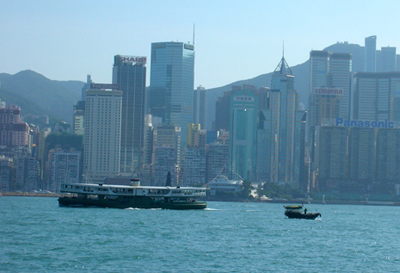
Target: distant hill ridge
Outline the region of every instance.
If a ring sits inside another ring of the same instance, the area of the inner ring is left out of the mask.
[[[71,123],[72,117],[73,106],[81,97],[81,89],[85,82],[77,81],[57,81],[51,80],[36,72],[29,70],[25,70],[13,75],[2,73],[0,75],[1,87],[0,98],[8,103],[15,104],[22,108],[23,114],[28,114],[26,113],[37,115],[46,114]]]
[[[82,81],[59,81],[51,80],[36,72],[30,70],[26,70],[13,75],[4,73],[0,73],[1,88],[0,94],[0,98],[9,103],[15,104],[21,107],[24,114],[42,115],[45,114],[68,122],[72,122],[72,117],[73,105],[81,99],[81,90],[84,84]],[[257,87],[270,86],[272,72],[269,72],[250,79],[240,80],[221,87],[208,89],[207,93],[208,117],[207,129],[211,129],[212,122],[215,118],[215,103],[220,96],[225,92],[231,90],[231,86],[237,85],[250,84]],[[291,69],[295,78],[295,88],[300,94],[300,100],[307,108],[308,100],[308,75],[309,63],[307,59],[304,63],[291,66]],[[364,48],[356,44],[350,44],[346,43],[337,43],[324,49],[331,52],[352,53],[353,72],[362,71],[363,67]],[[281,57],[277,56],[277,65]],[[287,60],[290,66],[290,58]]]

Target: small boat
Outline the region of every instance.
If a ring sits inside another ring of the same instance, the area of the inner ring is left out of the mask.
[[[317,218],[318,216],[322,218],[321,213],[307,213],[307,209],[306,208],[303,214],[302,209],[303,207],[300,205],[292,205],[290,206],[284,206],[285,210],[285,213],[284,213],[288,218],[305,219],[313,220]]]

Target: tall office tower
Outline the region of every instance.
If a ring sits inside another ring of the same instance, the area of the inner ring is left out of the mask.
[[[181,128],[170,125],[158,125],[153,128],[153,151],[152,162],[153,180],[153,184],[162,186],[166,184],[165,183],[168,172],[172,173],[171,174],[171,179],[173,184],[179,183],[179,171],[178,167],[177,162],[180,162],[180,150]]]
[[[253,85],[245,84],[241,86],[236,86],[238,85],[231,86],[231,90],[224,93],[222,97],[219,97],[216,103],[215,116],[215,123],[213,123],[213,131],[225,130],[229,130],[230,118],[230,98],[232,94],[240,90],[248,90],[258,98],[258,109],[265,109],[269,107],[269,94],[270,88],[266,87],[262,87],[258,89]]]
[[[256,165],[256,154],[257,124],[258,104],[257,97],[247,90],[241,90],[232,94],[230,106],[231,112],[230,126],[229,130],[230,134],[229,165],[230,176],[233,178],[246,179],[251,180],[255,179]]]
[[[146,64],[147,58],[145,57],[115,55],[114,57],[113,76],[113,84],[118,84],[119,90],[123,91],[122,96],[121,138],[120,169],[121,175],[126,176],[132,175],[135,171],[140,172],[143,162],[142,162],[144,142],[145,101],[146,77]]]
[[[218,98],[216,102],[215,117],[215,121],[213,125],[213,131],[225,130],[229,130],[230,118],[230,96],[234,93],[233,89],[232,91],[224,92],[223,96]]]
[[[207,146],[206,155],[206,182],[209,182],[216,178],[219,175],[224,175],[229,176],[229,170],[228,166],[229,162],[228,160],[229,156],[229,145],[218,142],[214,142]]]
[[[193,123],[201,124],[201,128],[206,128],[207,124],[207,92],[205,88],[201,86],[200,86],[195,90],[194,91],[194,96],[193,117]]]
[[[330,58],[329,87],[341,88],[344,92],[340,96],[339,113],[339,117],[346,119],[349,119],[351,115],[350,111],[351,107],[351,90],[352,62],[352,58],[351,54],[347,53],[331,53]]]
[[[393,103],[400,94],[400,72],[375,73],[361,72],[354,73],[354,87],[353,110],[353,119],[357,120],[378,121],[395,121],[393,114],[396,109],[390,109],[391,105],[396,106]]]
[[[346,119],[350,118],[351,88],[351,81],[352,61],[351,54],[345,53],[333,53],[326,51],[311,51],[310,54],[309,81],[309,94],[315,94],[315,89],[322,87],[336,88],[342,91],[338,91],[337,95],[340,95],[339,112],[339,117]],[[316,120],[312,119],[313,115],[311,112],[310,119],[310,126],[319,126]]]
[[[329,183],[331,181],[344,179],[348,177],[348,154],[347,141],[349,133],[349,127],[322,126],[318,126],[316,129],[315,152],[315,164],[318,170],[318,176],[317,187],[323,190],[330,186]]]
[[[388,183],[397,184],[400,178],[400,152],[400,129],[384,128],[379,128],[376,138],[376,181],[383,184]]]
[[[187,144],[187,124],[192,123],[193,115],[193,101],[194,79],[194,46],[192,45],[179,42],[162,42],[158,43],[152,43],[151,50],[151,72],[149,96],[149,111],[153,116],[162,117],[164,124],[171,125],[181,128],[181,153]]]
[[[364,71],[367,72],[376,72],[376,44],[377,36],[376,36],[365,37],[364,61]]]
[[[87,75],[87,81],[84,85],[81,90],[82,90],[81,95],[81,101],[85,101],[86,95],[86,90],[92,89],[91,88],[92,81],[91,79],[91,75]]]
[[[326,51],[316,51],[314,50],[310,52],[309,69],[309,110],[307,114],[307,140],[309,155],[312,165],[314,161],[315,130],[317,126],[328,123],[337,118],[350,119],[351,89],[351,70],[352,65],[351,54],[343,53],[333,53]],[[315,170],[314,165],[310,169]]]
[[[57,193],[60,191],[60,187],[62,183],[80,183],[80,163],[81,153],[78,151],[74,151],[72,150],[67,152],[65,151],[58,151],[52,154],[52,158],[51,165],[52,169],[51,174],[51,179],[52,191]]]
[[[349,163],[349,178],[355,180],[366,182],[370,182],[374,180],[375,174],[375,161],[376,157],[375,148],[374,141],[375,143],[375,128],[355,127],[351,127],[349,134],[349,141],[348,139],[349,147],[348,155]]]
[[[304,127],[305,111],[299,110],[299,95],[294,89],[294,77],[291,70],[283,57],[272,75],[271,88],[269,99],[270,108],[260,111],[258,134],[257,163],[257,178],[278,183],[289,183],[297,187],[300,183],[300,170],[304,168],[304,159],[300,158],[305,145],[299,142],[305,138],[300,135],[305,130],[300,128]],[[264,166],[263,162],[267,163]]]
[[[380,67],[379,72],[391,72],[396,71],[396,47],[383,47],[381,48],[380,59],[381,57],[380,63]]]
[[[0,107],[0,145],[11,146],[28,146],[29,142],[29,128],[26,122],[21,121],[20,114],[21,110],[19,106],[13,105],[8,104],[3,107]]]
[[[86,121],[84,141],[84,164],[83,173],[86,177],[84,178],[100,182],[106,177],[115,176],[119,174],[120,168],[121,125],[122,97],[122,91],[88,90],[86,93],[86,104],[85,115]]]

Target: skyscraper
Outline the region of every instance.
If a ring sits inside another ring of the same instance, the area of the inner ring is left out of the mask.
[[[122,98],[121,136],[121,151],[120,170],[122,175],[128,176],[141,169],[143,153],[144,141],[145,102],[146,76],[146,57],[128,56],[117,55],[114,57],[113,76],[113,84],[118,84],[121,91],[123,91]]]
[[[120,154],[121,132],[122,91],[88,90],[86,93],[86,99],[85,116],[86,122],[84,140],[84,167],[83,172],[87,179],[94,181],[102,182],[105,177],[114,176],[118,175],[120,170]]]
[[[340,96],[339,111],[339,117],[348,119],[350,118],[351,94],[351,87],[352,55],[348,53],[331,53],[330,58],[329,83],[329,87],[339,88],[343,90],[343,92]]]
[[[194,91],[194,97],[193,118],[193,123],[200,124],[201,124],[201,128],[205,129],[207,125],[207,92],[205,88],[201,86],[200,86],[195,90]]]
[[[380,68],[379,72],[391,72],[396,71],[396,47],[382,47],[381,50],[380,59],[381,57],[380,64]]]
[[[194,79],[194,45],[178,42],[161,42],[157,43],[152,43],[151,50],[151,73],[150,78],[149,109],[151,115],[163,118],[163,123],[181,128],[181,151],[186,147],[187,139],[187,124],[192,123],[193,115],[193,101]]]
[[[300,173],[302,168],[304,168],[304,155],[302,159],[304,145],[300,142],[305,139],[300,135],[305,132],[301,128],[305,122],[305,111],[299,110],[299,95],[294,89],[294,76],[284,57],[283,57],[272,75],[271,85],[271,89],[269,97],[269,109],[261,110],[258,134],[257,163],[257,173],[258,179],[280,183],[288,183],[294,186],[298,186],[300,182]]]
[[[312,162],[314,157],[315,131],[316,127],[329,122],[339,117],[346,119],[350,119],[351,89],[352,54],[344,53],[333,53],[326,51],[316,51],[314,50],[310,52],[309,71],[309,110],[307,114],[308,123],[307,138],[309,154]]]
[[[252,180],[255,179],[256,165],[256,156],[257,124],[258,104],[257,97],[248,90],[240,90],[231,95],[231,105],[230,107],[231,115],[229,131],[230,132],[229,153],[229,170],[232,178],[236,178]]]
[[[398,121],[397,116],[393,114],[396,110],[396,103],[395,103],[400,96],[400,72],[375,73],[361,72],[357,72],[354,76],[354,91],[353,114],[353,119],[357,120],[380,121]]]
[[[365,37],[364,61],[364,71],[367,72],[376,72],[376,44],[377,36],[376,36]]]

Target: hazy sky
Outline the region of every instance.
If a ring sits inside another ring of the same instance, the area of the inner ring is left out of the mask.
[[[174,41],[193,42],[193,24],[195,24],[195,87],[201,85],[207,88],[218,87],[236,81],[255,77],[274,70],[282,55],[282,44],[285,43],[285,56],[290,67],[308,60],[310,49],[318,50],[340,41],[364,45],[364,37],[378,35],[377,48],[384,46],[393,46],[400,47],[400,1],[353,1],[349,0],[321,1],[276,1],[192,0],[188,1],[158,0],[125,1],[45,0],[26,1],[16,0],[0,0],[0,73],[14,74],[22,70],[31,69],[53,80],[77,80],[86,81],[86,75],[91,73],[94,83],[111,83],[113,56],[118,54],[148,57],[147,84],[150,77],[150,47],[152,42]]]

